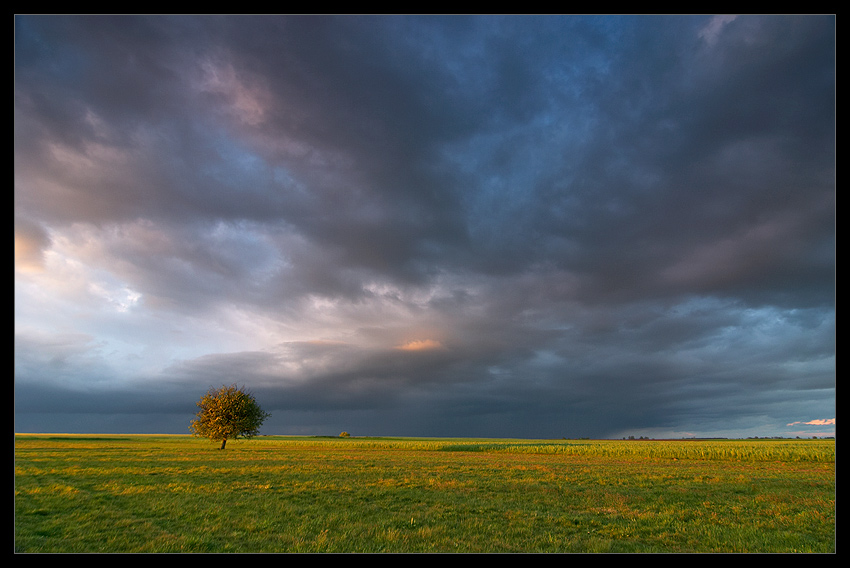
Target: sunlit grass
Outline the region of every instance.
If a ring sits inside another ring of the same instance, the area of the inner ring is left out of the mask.
[[[16,435],[15,467],[16,549],[21,552],[712,552],[832,552],[835,548],[835,443],[827,440],[773,441],[558,441],[264,437],[230,444],[223,452],[204,440],[175,436],[52,436]]]

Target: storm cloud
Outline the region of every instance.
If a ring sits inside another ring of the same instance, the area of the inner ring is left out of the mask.
[[[251,389],[271,416],[263,433],[555,437],[811,435],[835,434],[835,18],[830,16],[537,17],[19,16],[15,19],[15,415],[16,431],[187,432],[196,400],[211,386],[238,383]]]

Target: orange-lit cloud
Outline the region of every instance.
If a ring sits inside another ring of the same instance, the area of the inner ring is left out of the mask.
[[[429,339],[419,340],[410,341],[402,345],[397,347],[397,349],[409,351],[420,351],[440,349],[444,347],[441,342]]]
[[[824,426],[825,425],[835,425],[835,418],[830,419],[817,419],[805,422],[799,421],[793,422],[786,425],[791,426],[799,424],[814,425]]]
[[[43,270],[43,259],[41,250],[36,243],[26,238],[15,235],[15,265],[17,270],[24,272],[38,272]]]
[[[15,269],[21,272],[41,272],[44,268],[44,249],[49,246],[50,240],[47,234],[40,226],[21,220],[16,219],[14,232],[15,242]]]

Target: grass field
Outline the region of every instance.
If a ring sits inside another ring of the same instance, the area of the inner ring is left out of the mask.
[[[15,548],[17,552],[739,552],[835,552],[835,440],[642,441],[325,438],[263,437],[229,442],[224,452],[211,442],[186,436],[78,435],[39,435],[15,436]]]

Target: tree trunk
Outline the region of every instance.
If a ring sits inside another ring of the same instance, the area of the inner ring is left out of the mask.
[[[223,439],[220,448],[220,450],[224,450],[225,449],[226,439]]]

